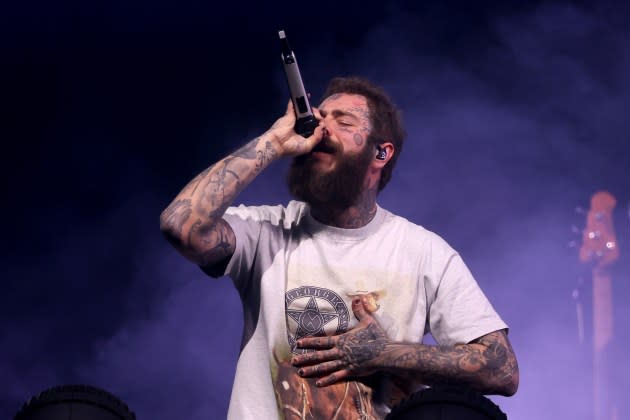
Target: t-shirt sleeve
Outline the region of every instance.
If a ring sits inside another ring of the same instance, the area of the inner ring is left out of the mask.
[[[446,245],[446,249],[436,254],[442,254],[444,262],[435,265],[433,282],[436,286],[433,291],[428,313],[430,331],[434,338],[439,344],[448,345],[467,343],[479,337],[495,331],[507,328],[507,326],[494,309],[459,254]]]
[[[225,272],[221,275],[226,275],[231,278],[239,290],[245,287],[251,274],[251,268],[253,265],[262,227],[264,222],[269,216],[265,210],[258,207],[250,207],[241,205],[237,207],[229,207],[223,217],[223,218],[231,227],[235,235],[235,250],[226,267]],[[199,267],[207,274],[212,275],[203,267]]]
[[[284,206],[247,206],[241,205],[237,207],[229,207],[223,217],[232,229],[235,235],[235,250],[229,261],[223,274],[229,276],[238,290],[242,293],[250,285],[252,278],[258,275],[269,265],[275,254],[282,244],[283,226],[286,213]],[[208,271],[201,268],[205,272],[211,275]]]

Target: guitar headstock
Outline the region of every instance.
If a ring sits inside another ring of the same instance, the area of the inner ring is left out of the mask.
[[[591,204],[587,216],[586,226],[582,233],[582,243],[579,254],[580,260],[585,263],[591,263],[600,268],[608,265],[617,260],[619,256],[619,252],[613,227],[612,213],[616,203],[615,198],[609,193],[605,191],[598,191],[591,198]]]

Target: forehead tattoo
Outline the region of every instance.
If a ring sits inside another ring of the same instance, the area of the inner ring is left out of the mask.
[[[332,113],[333,115],[336,113],[350,115],[356,117],[359,121],[361,130],[367,134],[371,129],[371,125],[368,105],[366,99],[360,96],[356,96],[350,97],[351,101],[347,104],[332,104],[345,94],[338,93],[330,96],[324,100],[320,106],[320,111],[324,114]]]

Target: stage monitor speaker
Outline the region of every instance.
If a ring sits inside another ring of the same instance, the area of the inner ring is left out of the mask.
[[[135,414],[120,400],[108,392],[98,388],[86,385],[64,385],[50,388],[31,398],[24,404],[15,416],[13,420],[136,420]]]
[[[499,407],[486,397],[480,394],[470,390],[455,388],[444,388],[436,387],[426,389],[416,392],[393,408],[385,420],[507,420],[507,416],[501,411]]]

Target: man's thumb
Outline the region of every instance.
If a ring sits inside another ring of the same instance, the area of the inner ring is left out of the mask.
[[[366,297],[355,297],[352,301],[352,309],[354,314],[356,318],[360,321],[367,317],[371,316],[369,311],[367,309],[367,302],[365,302]]]

